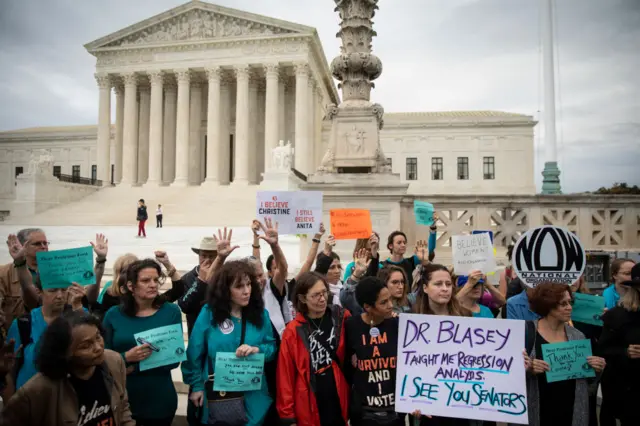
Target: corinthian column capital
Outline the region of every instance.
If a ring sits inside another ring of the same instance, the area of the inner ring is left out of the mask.
[[[126,72],[128,73],[124,73],[121,75],[124,81],[125,86],[136,86],[138,82],[138,77],[136,73],[134,72]]]
[[[179,69],[174,71],[175,73],[176,79],[178,83],[189,83],[189,82],[191,78],[191,73],[189,69]]]
[[[220,66],[210,66],[205,69],[206,74],[209,81],[214,80],[220,80],[222,75],[222,70]]]
[[[310,71],[309,63],[305,62],[295,62],[294,65],[295,74],[298,75],[309,75]]]
[[[110,89],[112,84],[111,79],[109,75],[105,73],[95,73],[94,76],[98,85],[99,89]]]
[[[158,85],[162,85],[164,80],[164,72],[155,70],[153,71],[149,71],[148,74],[151,85],[151,86]]]

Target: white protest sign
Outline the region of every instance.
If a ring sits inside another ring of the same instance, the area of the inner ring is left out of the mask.
[[[523,355],[525,321],[409,314],[401,314],[399,327],[396,386],[396,412],[409,413],[419,410],[425,415],[429,415],[522,424],[528,424],[525,371]]]
[[[489,233],[479,233],[472,235],[456,235],[452,237],[452,250],[454,270],[457,275],[469,275],[470,271],[479,270],[485,274],[494,272],[497,268],[494,250]]]
[[[564,228],[552,226],[543,226],[530,230],[522,235],[514,247],[512,257],[512,265],[517,275],[525,285],[532,288],[543,282],[550,282],[567,285],[575,283],[584,272],[586,265],[586,254],[577,236]]]
[[[278,192],[268,191],[257,192],[256,217],[262,221],[267,217],[271,218],[274,222],[278,222],[278,231],[280,235],[311,234],[318,233],[322,219],[323,197],[322,192],[316,191],[282,191]]]

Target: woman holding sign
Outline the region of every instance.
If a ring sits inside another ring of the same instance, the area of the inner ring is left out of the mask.
[[[158,291],[165,278],[159,265],[154,259],[144,259],[132,263],[127,269],[126,291],[121,295],[122,305],[111,308],[105,315],[103,323],[106,331],[105,347],[120,353],[128,368],[127,389],[132,412],[138,426],[171,426],[177,407],[177,396],[171,375],[171,370],[176,368],[179,364],[174,357],[169,357],[169,363],[159,365],[153,362],[152,354],[156,358],[163,355],[158,346],[159,342],[154,343],[138,335],[147,334],[162,327],[169,339],[180,339],[175,352],[178,356],[180,348],[184,354],[181,313],[178,306],[167,302]]]
[[[559,371],[569,371],[568,377],[572,375],[571,366],[567,361],[566,354],[555,357],[551,352],[556,344],[567,342],[585,341],[585,337],[580,331],[569,325],[572,309],[572,299],[570,287],[563,284],[543,283],[533,289],[530,298],[530,308],[542,318],[536,321],[527,321],[525,332],[525,363],[527,371],[527,392],[529,424],[533,426],[543,425],[566,426],[589,426],[589,409],[588,386],[585,378],[562,378]],[[593,371],[601,372],[606,364],[604,359],[596,356],[588,356],[582,357],[578,356],[572,364],[582,363],[581,377],[594,376]],[[590,342],[586,341],[589,349],[591,347]],[[561,367],[552,369],[552,365]]]
[[[182,367],[184,383],[190,386],[192,391],[189,397],[196,407],[202,407],[200,420],[203,424],[248,425],[253,426],[262,425],[272,402],[264,374],[264,363],[273,360],[276,351],[274,334],[268,312],[265,308],[261,290],[253,266],[244,261],[231,261],[224,264],[215,277],[209,297],[209,303],[202,310],[191,333],[187,353],[187,360]],[[228,366],[230,358],[241,367],[235,367],[235,371],[250,371],[256,360],[261,360],[262,372],[250,380],[234,377]]]
[[[345,321],[349,316],[347,311],[338,306],[330,304],[331,291],[328,283],[323,275],[316,273],[307,273],[300,277],[296,284],[295,295],[297,317],[288,324],[283,334],[278,361],[277,394],[277,408],[281,421],[300,426],[345,426],[348,420],[348,412],[349,386],[340,367],[345,361]]]

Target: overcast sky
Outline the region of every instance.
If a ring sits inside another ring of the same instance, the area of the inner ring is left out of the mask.
[[[542,105],[541,57],[539,46],[540,0],[380,0],[375,22],[374,52],[383,60],[384,70],[373,93],[373,100],[382,104],[387,112],[449,110],[499,110],[529,114],[538,118]],[[557,0],[558,77],[557,82],[559,158],[564,192],[593,190],[621,181],[640,185],[640,0]],[[39,126],[94,124],[97,120],[98,92],[94,78],[95,58],[84,50],[83,44],[186,2],[179,0],[1,0],[0,8],[0,130]],[[316,27],[329,61],[337,54],[340,41],[334,37],[339,27],[333,0],[216,0],[218,4]],[[541,122],[536,129],[536,179],[541,182],[540,172],[544,162],[542,128]]]

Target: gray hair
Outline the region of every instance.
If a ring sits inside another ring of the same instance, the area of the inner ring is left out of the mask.
[[[24,228],[26,229],[22,229],[17,233],[17,237],[20,243],[24,245],[25,243],[29,238],[32,233],[41,232],[39,233],[44,233],[43,229],[37,228]]]

